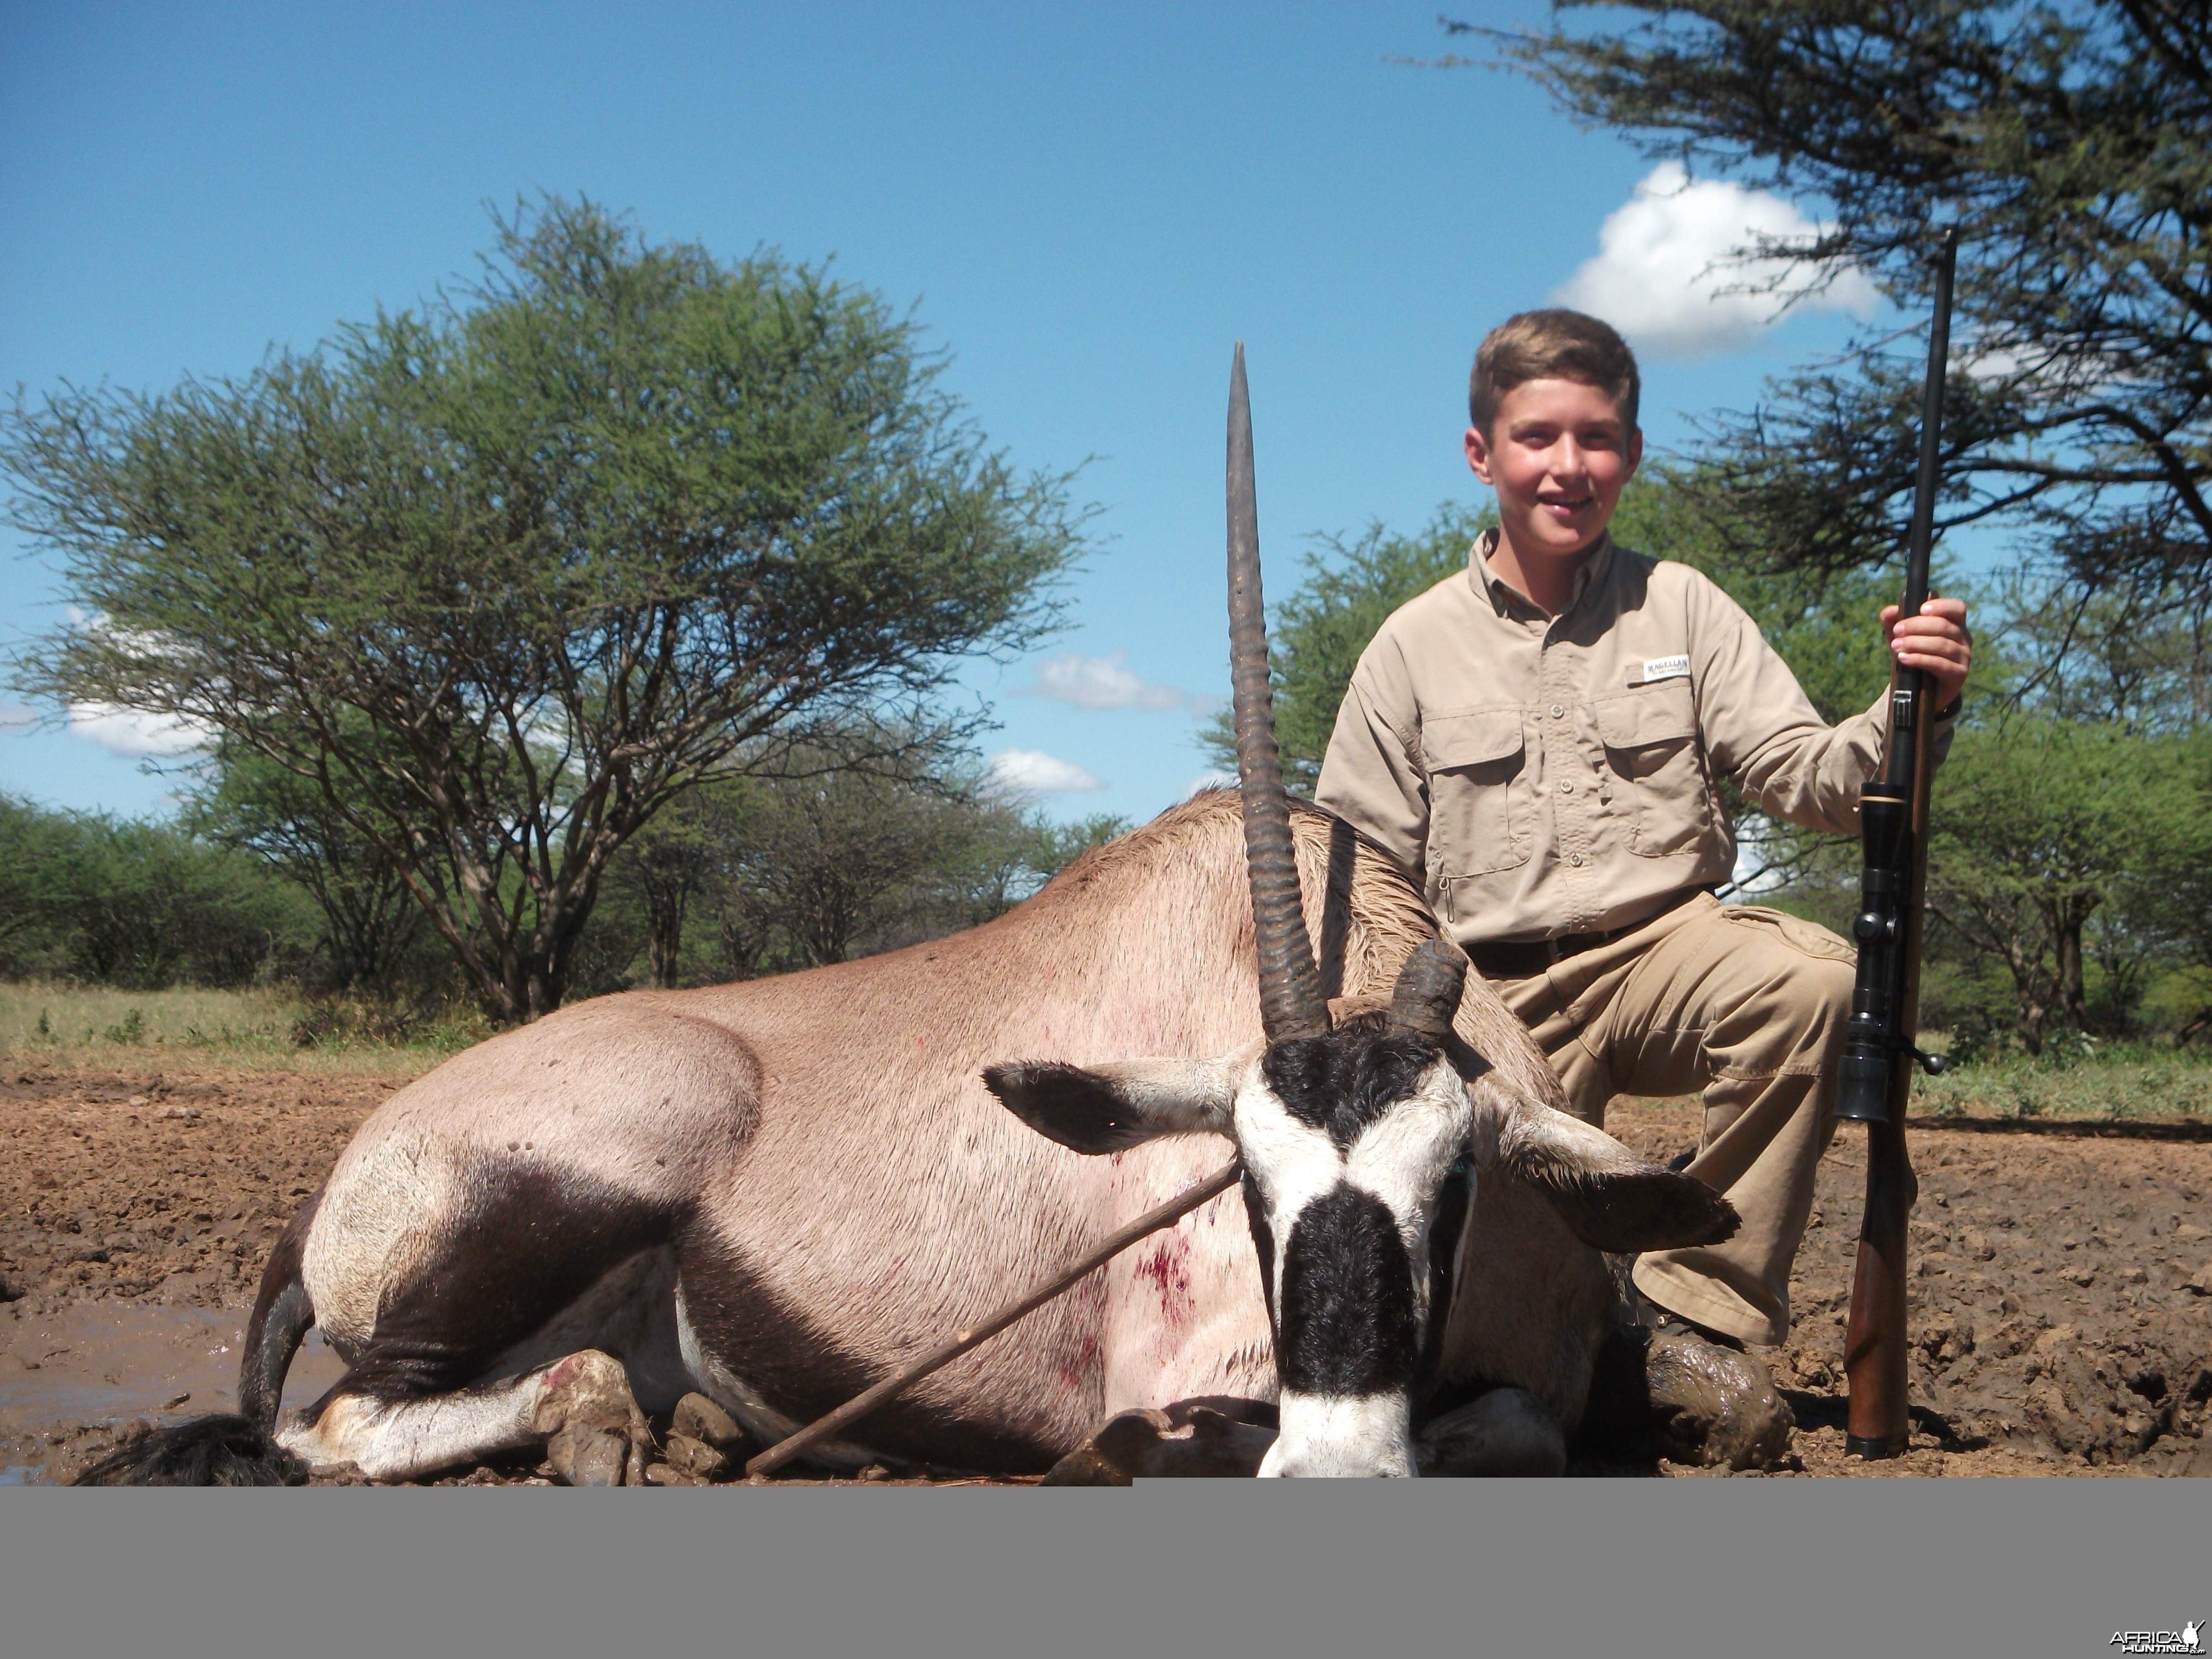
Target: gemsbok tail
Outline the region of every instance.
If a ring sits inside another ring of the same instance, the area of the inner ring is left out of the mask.
[[[76,1477],[77,1486],[287,1486],[305,1483],[307,1465],[272,1438],[285,1375],[314,1316],[301,1274],[307,1237],[321,1195],[319,1189],[308,1199],[282,1235],[264,1270],[241,1355],[237,1413],[208,1414],[184,1420],[126,1442]]]

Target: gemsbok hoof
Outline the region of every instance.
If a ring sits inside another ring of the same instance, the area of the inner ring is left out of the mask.
[[[621,1363],[603,1352],[586,1350],[558,1360],[542,1375],[532,1425],[536,1431],[548,1436],[547,1457],[557,1478],[570,1486],[642,1486],[653,1448],[649,1425],[635,1400]]]
[[[1139,1408],[1121,1413],[1099,1428],[1083,1446],[1062,1458],[1039,1484],[1049,1486],[1127,1486],[1138,1479],[1253,1479],[1277,1434],[1274,1427],[1249,1419],[1265,1417],[1267,1409],[1257,1402],[1232,1402],[1224,1411],[1219,1403],[1185,1401],[1164,1408]]]
[[[569,1423],[549,1438],[546,1458],[559,1482],[572,1486],[618,1486],[623,1484],[629,1449],[624,1436],[580,1423]]]

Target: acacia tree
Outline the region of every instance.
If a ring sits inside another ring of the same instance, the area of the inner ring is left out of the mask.
[[[774,928],[799,967],[846,961],[869,935],[895,933],[975,854],[977,842],[1013,828],[961,781],[896,777],[877,771],[818,768],[811,775],[764,783],[748,793],[725,902],[756,913],[756,927]]]
[[[1992,583],[1988,610],[2003,621],[2002,650],[2012,661],[2007,696],[2059,717],[2116,724],[2141,733],[2173,733],[2203,726],[2212,719],[2212,585],[2173,584],[2166,589],[2120,588],[2083,593],[2035,573],[2011,571]]]
[[[204,787],[186,804],[185,826],[218,843],[252,853],[313,898],[324,915],[325,981],[336,988],[394,993],[418,945],[426,944],[424,918],[397,870],[328,800],[316,783],[256,754],[218,750]]]
[[[15,967],[15,952],[27,940],[41,935],[51,924],[46,877],[61,857],[63,840],[53,816],[0,793],[0,963]]]
[[[960,653],[1025,649],[1054,619],[1048,585],[1081,542],[1062,477],[1020,477],[968,426],[915,331],[875,295],[767,255],[726,264],[692,245],[652,244],[593,205],[550,199],[502,222],[481,281],[413,311],[380,314],[307,355],[278,352],[242,380],[189,380],[153,397],[70,389],[14,404],[0,457],[17,483],[12,521],[58,556],[68,598],[95,621],[47,637],[17,658],[16,684],[38,695],[182,718],[313,785],[329,810],[386,860],[495,1018],[535,1018],[562,1001],[575,945],[614,853],[685,789],[739,771],[823,720],[941,686]]]
[[[678,987],[684,930],[694,897],[712,878],[717,859],[713,831],[721,803],[718,798],[734,786],[706,785],[693,790],[670,805],[628,842],[610,869],[614,889],[635,901],[644,920],[649,985],[659,990]]]
[[[1833,210],[1826,229],[1802,240],[1758,240],[1743,252],[1782,261],[1777,288],[1852,265],[1866,272],[1912,318],[1928,314],[1936,226],[1960,228],[1954,370],[1945,414],[1942,524],[2008,520],[2083,592],[2119,586],[2155,611],[2201,590],[2212,562],[2212,12],[2181,0],[1893,0],[1865,6],[1814,0],[1628,0],[1591,29],[1510,33],[1455,24],[1546,85],[1572,115],[1634,135],[1650,154],[1710,163],[1749,184],[1813,195]],[[1840,570],[1891,558],[1902,545],[1915,466],[1922,346],[1877,329],[1836,365],[1787,379],[1751,414],[1715,423],[1707,477],[1726,493],[1748,546],[1777,561]]]

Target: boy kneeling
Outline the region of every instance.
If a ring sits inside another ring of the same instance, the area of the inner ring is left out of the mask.
[[[1567,310],[1516,315],[1483,340],[1472,374],[1466,457],[1496,495],[1500,523],[1472,549],[1468,567],[1394,612],[1361,657],[1339,714],[1316,798],[1372,837],[1419,880],[1440,922],[1540,1040],[1581,1115],[1597,1123],[1611,1095],[1704,1095],[1703,1131],[1689,1172],[1726,1194],[1743,1219],[1724,1245],[1641,1255],[1632,1276],[1655,1322],[1672,1319],[1730,1346],[1781,1343],[1789,1330],[1788,1276],[1811,1210],[1816,1164],[1832,1134],[1836,1064],[1850,1009],[1855,951],[1830,931],[1769,908],[1720,902],[1713,890],[1731,877],[1736,847],[1716,784],[1729,777],[1768,814],[1817,829],[1856,835],[1859,790],[1881,767],[1887,697],[1833,728],[1824,723],[1749,616],[1695,569],[1615,547],[1606,527],[1641,455],[1638,368],[1626,343],[1604,322]],[[1937,680],[1934,755],[1945,752],[1972,656],[1963,602],[1937,598],[1914,618],[1881,615],[1895,659]]]

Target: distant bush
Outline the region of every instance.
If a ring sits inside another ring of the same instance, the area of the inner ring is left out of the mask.
[[[319,930],[315,908],[254,857],[193,836],[173,826],[96,814],[57,813],[0,797],[0,975],[70,979],[128,988],[155,989],[181,982],[228,988],[296,973],[315,951]]]

